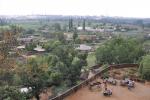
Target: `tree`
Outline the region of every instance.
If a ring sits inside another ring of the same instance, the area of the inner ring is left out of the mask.
[[[2,41],[0,43],[0,80],[1,78],[0,83],[2,85],[12,84],[13,82],[13,78],[15,66],[15,59],[11,59],[13,58],[9,57],[9,53],[14,46],[16,46],[17,42],[16,39],[18,35],[19,34],[15,32],[17,31],[12,31],[10,27],[9,29],[6,30],[6,29],[2,31],[3,37],[2,36]]]
[[[54,47],[55,49],[56,47],[61,45],[62,43],[59,41],[55,40],[51,40],[49,41],[42,46],[46,49],[47,52],[53,51]]]
[[[17,87],[9,86],[3,86],[5,87],[0,87],[0,100],[26,100],[27,98],[26,99],[25,94],[21,93]]]
[[[46,87],[49,82],[48,83],[49,79],[49,76],[47,70],[48,66],[47,68],[46,65],[41,63],[41,62],[37,60],[39,59],[29,59],[26,65],[23,67],[22,68],[19,73],[20,76],[22,81],[22,85],[28,88],[31,87],[32,89],[30,93],[28,94],[32,94],[30,98],[33,96],[35,96],[37,100],[39,100],[39,96],[40,92],[45,88],[43,87]],[[46,59],[42,60],[45,62],[44,60]],[[46,71],[45,69],[46,66]]]
[[[25,47],[27,51],[33,51],[36,46],[36,44],[34,43],[29,43],[28,45],[27,43]]]
[[[69,19],[69,31],[72,31],[73,27],[73,19]]]
[[[83,21],[83,26],[82,27],[84,32],[85,30],[85,18]]]
[[[50,68],[52,72],[51,73],[57,72],[61,73],[61,77],[62,75],[61,79],[62,79],[66,82],[68,86],[72,86],[76,84],[76,83],[79,78],[81,72],[81,68],[84,66],[86,61],[84,60],[86,59],[85,55],[80,56],[80,58],[76,55],[78,55],[77,53],[72,46],[59,46],[53,50],[53,56],[50,57],[49,61],[50,61],[49,65],[51,66]]]
[[[141,75],[143,79],[150,80],[150,55],[145,55],[147,56],[144,56],[140,63],[139,72]]]
[[[133,63],[139,59],[144,53],[143,48],[142,50],[142,46],[137,40],[131,39],[125,39],[118,37],[120,38],[116,38],[111,40],[107,42],[96,50],[96,58],[98,63],[108,63],[110,64],[115,63],[119,64],[117,63]]]
[[[35,32],[35,30],[33,29],[29,29],[25,31],[25,34],[34,34]]]
[[[15,34],[16,35],[17,35],[23,31],[23,28],[21,26],[15,25],[10,25],[10,29],[11,33]]]
[[[86,61],[88,54],[89,53],[78,53],[78,59],[79,57],[81,64],[80,62],[81,66],[87,66],[87,61]]]
[[[7,19],[3,18],[0,18],[0,25],[2,26],[7,24],[8,22],[7,23]]]
[[[54,34],[56,34],[56,40],[57,38],[60,42],[65,43],[65,38],[63,33],[59,32]]]
[[[59,23],[55,23],[53,26],[56,32],[57,31],[61,31],[61,25]]]
[[[74,42],[78,36],[76,27],[74,30],[73,37]]]
[[[3,35],[0,43],[0,100],[25,100],[24,96],[20,92],[18,88],[14,86],[13,86],[14,81],[13,79],[16,72],[16,63],[15,59],[9,56],[9,51],[10,53],[15,45],[16,47],[17,42],[16,39],[18,35],[20,32],[17,28],[17,27],[14,28],[10,27],[6,30],[5,28],[2,32]]]

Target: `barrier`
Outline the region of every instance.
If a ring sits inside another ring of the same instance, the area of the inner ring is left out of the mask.
[[[66,97],[72,94],[73,93],[74,93],[81,88],[85,86],[90,82],[94,80],[103,73],[107,71],[108,70],[112,69],[113,68],[124,68],[133,67],[137,67],[140,65],[136,64],[117,64],[115,65],[110,65],[106,68],[101,70],[101,71],[90,78],[73,87],[69,89],[63,93],[62,94],[50,99],[51,100],[62,100]],[[94,69],[95,67],[96,66],[93,67]],[[99,65],[95,65],[97,66]],[[99,66],[101,66],[100,64]]]

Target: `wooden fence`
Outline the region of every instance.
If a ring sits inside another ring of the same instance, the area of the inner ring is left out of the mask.
[[[94,80],[98,77],[103,73],[107,71],[108,70],[112,69],[113,68],[123,68],[134,67],[138,67],[138,64],[118,64],[114,65],[110,65],[106,68],[103,69],[99,72],[90,78],[73,87],[69,89],[63,93],[55,97],[50,99],[51,100],[62,100],[66,97],[74,93],[78,90],[87,85],[88,85],[88,83]],[[98,66],[97,64],[96,66]],[[99,66],[101,66],[100,64]]]

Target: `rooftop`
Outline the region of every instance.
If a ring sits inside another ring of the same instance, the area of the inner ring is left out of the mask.
[[[81,44],[80,46],[75,49],[83,51],[88,51],[92,49],[92,47],[90,46],[84,45],[86,44]]]

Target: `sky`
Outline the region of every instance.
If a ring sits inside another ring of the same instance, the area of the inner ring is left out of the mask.
[[[94,15],[99,16],[103,15],[104,16],[110,16],[129,17],[148,18],[150,18],[150,11],[149,13],[150,7],[150,0],[0,0],[0,15],[34,15],[38,14],[43,15],[79,15],[83,16],[85,15],[89,15],[93,16]]]

